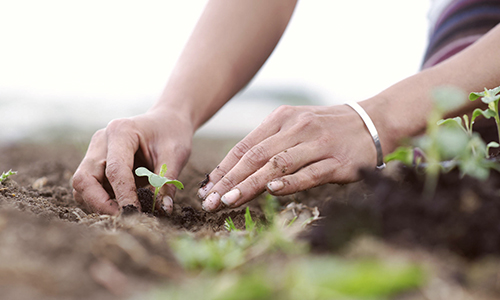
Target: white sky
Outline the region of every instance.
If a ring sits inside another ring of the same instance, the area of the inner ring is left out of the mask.
[[[178,1],[157,0],[141,1],[118,1],[98,0],[76,1],[0,0],[0,120],[8,110],[1,107],[15,107],[16,103],[31,103],[25,110],[35,107],[35,102],[65,101],[65,106],[102,105],[106,108],[134,106],[141,104],[146,109],[156,98],[161,91],[178,56],[204,7],[206,0]],[[362,0],[356,1],[304,0],[299,2],[290,25],[278,47],[250,86],[303,86],[321,94],[329,104],[347,100],[362,100],[374,95],[390,85],[418,71],[426,43],[428,0]],[[109,119],[122,116],[109,112]]]

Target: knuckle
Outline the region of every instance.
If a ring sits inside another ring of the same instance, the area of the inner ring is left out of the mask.
[[[318,149],[322,149],[326,147],[330,144],[331,140],[331,137],[326,134],[321,134],[316,140],[317,147]]]
[[[310,165],[308,168],[308,174],[311,181],[314,185],[319,185],[322,181],[322,174],[319,168],[315,165]]]
[[[274,110],[275,114],[279,115],[288,116],[294,112],[296,108],[294,106],[288,105],[281,105],[275,111]]]
[[[248,178],[245,183],[246,184],[249,186],[250,190],[254,191],[258,191],[262,189],[263,189],[263,185],[256,176],[252,176]]]
[[[116,161],[109,161],[106,166],[105,174],[109,181],[112,182],[118,179],[121,167],[120,169],[120,164]]]
[[[272,164],[273,169],[277,170],[283,174],[286,173],[293,168],[293,158],[286,150],[274,156],[270,161]]]
[[[245,154],[249,151],[250,147],[245,141],[240,141],[233,147],[232,151],[234,156],[238,159],[242,158]]]
[[[104,129],[98,129],[100,130],[96,131],[92,137],[92,140],[99,140],[106,135],[106,129],[102,128]]]
[[[229,176],[223,176],[217,185],[219,186],[220,184],[224,190],[229,190],[235,186],[236,184],[235,180],[233,179]]]
[[[311,112],[304,112],[299,116],[299,120],[298,124],[302,127],[305,128],[315,124],[318,120],[318,119],[317,115]]]
[[[118,132],[119,131],[123,131],[127,132],[131,130],[131,129],[135,127],[135,123],[133,120],[124,118],[122,119],[116,119],[109,122],[106,128],[106,131],[110,133]]]
[[[72,185],[75,190],[75,191],[79,192],[83,190],[85,188],[87,180],[85,175],[80,171],[76,170],[78,171],[73,175],[72,181]]]
[[[272,121],[280,120],[289,118],[294,114],[296,109],[294,106],[286,105],[282,105],[277,108],[270,114],[266,117],[265,122]]]
[[[263,161],[264,162],[268,160],[268,156],[267,151],[264,146],[263,146],[259,144],[251,148],[244,157],[249,165],[258,167],[263,165]]]

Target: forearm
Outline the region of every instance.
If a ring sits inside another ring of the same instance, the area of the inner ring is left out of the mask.
[[[231,1],[211,0],[207,5],[180,57],[169,79],[162,95],[151,110],[169,109],[183,114],[190,119],[195,130],[205,122],[242,88],[248,83],[272,52],[286,28],[296,3],[295,0],[258,1],[250,0]]]
[[[428,116],[432,110],[433,102],[431,91],[440,86],[454,86],[468,93],[474,91],[482,91],[484,87],[492,88],[500,85],[500,34],[500,26],[496,26],[488,34],[466,49],[445,61],[431,68],[427,69],[392,86],[373,98],[363,102],[365,108],[372,117],[379,131],[384,154],[391,152],[398,144],[401,138],[416,135],[424,131]],[[481,104],[480,101],[471,102],[467,101],[459,110],[469,110]]]

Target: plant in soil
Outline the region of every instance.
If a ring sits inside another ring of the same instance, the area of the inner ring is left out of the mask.
[[[10,170],[6,172],[3,172],[0,176],[0,183],[4,181],[10,177],[11,176],[17,174],[17,172],[15,171]]]
[[[473,132],[473,126],[477,117],[482,116],[488,119],[494,117],[498,124],[498,102],[500,95],[495,96],[500,91],[500,87],[480,93],[471,93],[468,98],[473,101],[480,97],[484,98],[483,102],[488,103],[489,107],[484,110],[478,108],[474,110],[470,118],[466,115],[445,119],[441,118],[447,112],[460,106],[465,100],[465,95],[459,90],[452,88],[441,88],[434,91],[435,106],[428,120],[426,134],[415,141],[416,145],[401,147],[385,157],[386,161],[398,160],[407,165],[419,167],[425,169],[426,177],[426,192],[431,195],[435,188],[438,174],[442,171],[447,172],[457,166],[462,176],[469,175],[482,180],[488,178],[490,169],[500,170],[500,166],[495,162],[489,159],[489,148],[499,147],[499,143],[492,141],[486,144],[477,133]]]
[[[143,167],[140,167],[135,170],[135,174],[138,176],[147,176],[149,182],[155,189],[153,199],[152,212],[154,215],[154,209],[156,204],[156,200],[158,193],[162,186],[166,184],[172,184],[179,189],[184,189],[184,185],[178,180],[170,179],[165,176],[167,169],[167,165],[163,164],[160,171],[158,175]]]
[[[338,257],[309,255],[309,248],[305,241],[297,238],[299,226],[289,226],[274,209],[276,201],[275,197],[267,197],[262,209],[266,215],[266,221],[254,221],[247,207],[245,214],[245,226],[243,230],[237,228],[231,218],[227,218],[225,223],[226,233],[215,236],[199,238],[186,234],[171,241],[171,245],[177,258],[186,269],[195,273],[181,285],[170,285],[152,293],[152,299],[195,299],[199,298],[208,299],[385,299],[400,292],[416,288],[424,283],[426,275],[418,265],[411,263],[389,263],[373,258],[348,260]]]

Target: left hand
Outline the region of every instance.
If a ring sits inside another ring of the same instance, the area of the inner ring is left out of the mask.
[[[286,195],[328,183],[344,183],[360,180],[358,170],[363,167],[376,167],[376,150],[372,138],[362,120],[353,109],[345,105],[329,106],[304,106],[300,107],[282,106],[269,115],[261,124],[234,147],[217,167],[210,174],[208,183],[198,191],[199,197],[204,199],[202,205],[206,211],[214,211],[224,206],[237,207],[251,200],[265,190],[274,195]]]

